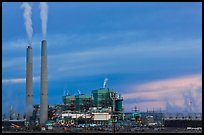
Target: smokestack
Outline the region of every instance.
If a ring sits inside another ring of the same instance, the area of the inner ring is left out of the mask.
[[[32,82],[33,84],[32,80],[33,82],[32,78],[33,80],[32,67],[32,48],[33,47],[29,46],[27,48],[26,54],[27,52],[26,57],[26,118],[28,121],[31,115],[32,117]]]
[[[41,74],[40,91],[40,123],[43,124],[45,123],[48,118],[48,87],[47,70],[47,44],[46,40],[42,40],[41,53]]]

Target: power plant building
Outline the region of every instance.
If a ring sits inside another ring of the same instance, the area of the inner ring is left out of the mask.
[[[93,90],[92,92],[92,96],[89,96],[85,94],[79,94],[75,96],[70,95],[66,95],[62,97],[62,99],[66,109],[63,110],[80,111],[89,110],[90,107],[96,107],[109,108],[111,107],[113,112],[123,112],[123,104],[122,106],[123,98],[118,93],[108,88],[99,88],[101,89]]]
[[[116,92],[108,88],[99,88],[101,89],[94,90],[92,91],[93,99],[94,99],[93,104],[94,107],[100,107],[105,108],[112,107],[112,111],[117,112],[115,111],[120,112],[124,111],[123,110],[123,108],[122,104],[123,98]]]
[[[102,89],[94,90],[92,91],[93,99],[94,99],[93,104],[94,107],[100,107],[107,108],[112,106],[112,104],[113,106],[112,101],[110,97],[110,93],[113,93],[113,91],[108,89],[109,88],[100,88]]]
[[[92,103],[93,101],[91,97],[92,96],[89,96],[85,94],[79,94],[75,96],[70,95],[66,95],[62,97],[64,104],[65,104],[64,109],[64,110],[79,111],[83,111],[87,110],[85,111],[89,110],[90,107],[92,107]]]
[[[115,115],[116,115],[118,119],[122,119],[124,118],[123,105],[123,99],[120,94],[113,90],[108,88],[99,88],[101,89],[92,90],[92,96],[90,96],[83,94],[79,94],[75,96],[70,95],[66,95],[62,97],[62,99],[64,103],[64,109],[62,110],[66,111],[69,110],[73,112],[79,112],[83,113],[84,112],[88,112],[92,113],[93,117],[93,120],[99,121],[103,119],[104,121],[110,120],[110,116]]]
[[[64,105],[64,110],[69,110],[73,111],[77,109],[76,108],[75,104],[76,100],[75,96],[70,95],[66,95],[62,97],[63,102],[65,106]]]
[[[89,109],[92,105],[92,100],[91,96],[89,96],[84,94],[80,94],[76,96],[75,95],[76,101],[76,110],[79,111],[85,111],[89,110]]]

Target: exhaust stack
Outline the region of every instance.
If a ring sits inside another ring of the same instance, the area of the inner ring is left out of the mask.
[[[40,123],[43,124],[48,120],[48,87],[47,70],[47,44],[46,40],[42,40],[41,53],[41,73],[40,90]]]
[[[30,46],[28,46],[26,50],[26,120],[30,120],[29,119],[32,115],[32,110],[33,112],[32,107],[33,109],[32,104],[32,90],[33,80],[32,65],[32,47]]]

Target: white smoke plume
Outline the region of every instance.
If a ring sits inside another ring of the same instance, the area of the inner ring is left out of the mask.
[[[30,105],[26,106],[26,112],[33,112],[34,108],[33,105]]]
[[[108,79],[109,78],[105,78],[104,81],[103,88],[106,88]]]
[[[40,13],[42,24],[42,29],[43,39],[46,39],[47,23],[48,17],[48,6],[46,2],[40,2]]]
[[[31,5],[27,2],[23,2],[23,5],[22,3],[21,8],[24,8],[24,16],[25,22],[26,30],[28,37],[28,41],[31,46],[32,40],[32,35],[33,31],[32,24],[31,13],[32,15],[32,9]]]

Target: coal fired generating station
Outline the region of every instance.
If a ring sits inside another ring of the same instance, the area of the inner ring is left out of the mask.
[[[32,65],[32,47],[30,46],[28,46],[26,50],[26,119],[28,120],[32,115],[32,88],[33,82],[32,78],[33,80]]]
[[[41,51],[41,72],[40,89],[40,123],[43,124],[47,121],[48,117],[48,87],[47,70],[47,44],[46,40],[42,40]]]

